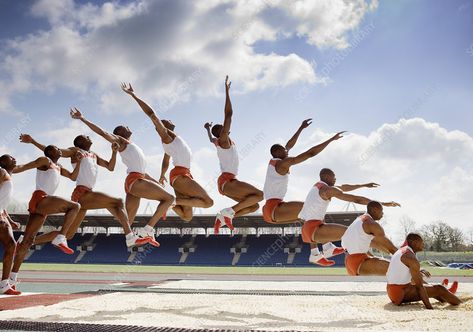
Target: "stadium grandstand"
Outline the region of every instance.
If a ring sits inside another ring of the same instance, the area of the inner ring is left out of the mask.
[[[66,255],[49,244],[32,246],[26,258],[25,262],[42,263],[119,264],[161,265],[216,266],[312,266],[308,261],[310,248],[302,242],[300,234],[301,223],[291,224],[275,225],[264,222],[261,215],[251,215],[234,219],[235,231],[224,228],[218,236],[213,234],[214,215],[198,215],[190,222],[185,222],[176,216],[169,216],[157,224],[157,239],[161,245],[158,249],[150,246],[128,248],[124,245],[123,234],[117,223],[111,215],[87,215],[76,235],[69,242],[70,247],[77,251],[72,255]],[[334,212],[326,214],[326,222],[348,225],[362,212]],[[58,228],[63,221],[63,216],[51,215],[46,221],[43,231],[48,231]],[[28,218],[28,214],[11,214],[14,220],[20,222],[23,231]],[[133,227],[141,227],[145,225],[149,217],[148,215],[141,215],[136,217]],[[337,266],[343,266],[343,254],[334,258]],[[17,231],[14,238],[18,239],[22,232]]]

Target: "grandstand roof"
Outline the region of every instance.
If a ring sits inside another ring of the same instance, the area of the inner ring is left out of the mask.
[[[185,228],[213,228],[215,219],[215,215],[196,215],[191,222],[185,222],[177,216],[169,216],[164,220],[160,220],[155,227],[162,228],[176,228],[180,229]],[[262,215],[249,215],[247,216],[235,218],[233,222],[234,226],[240,228],[257,228],[280,227],[291,227],[301,225],[297,223],[290,223],[278,225],[268,223],[263,220]],[[112,215],[86,215],[85,219],[80,227],[101,227],[105,228],[114,227],[121,227]],[[329,223],[337,223],[345,225],[349,225],[355,218],[364,212],[331,212],[326,215],[325,221]],[[63,215],[50,215],[44,225],[57,227],[62,225],[64,219]],[[135,218],[134,227],[141,227],[147,224],[151,216],[149,215],[140,215]],[[26,226],[28,214],[11,214],[12,219]]]

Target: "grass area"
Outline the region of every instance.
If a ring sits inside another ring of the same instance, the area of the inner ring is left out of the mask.
[[[36,271],[88,272],[127,273],[149,273],[172,274],[203,274],[262,275],[312,275],[316,276],[333,275],[342,276],[347,274],[345,267],[328,268],[307,267],[294,268],[296,267],[229,267],[195,266],[152,266],[130,265],[105,265],[83,264],[56,264],[24,263],[21,270]],[[468,276],[473,277],[473,270],[463,270],[447,269],[425,266],[424,268],[430,271],[433,276]]]

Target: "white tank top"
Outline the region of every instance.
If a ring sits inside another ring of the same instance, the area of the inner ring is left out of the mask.
[[[133,143],[128,143],[125,149],[120,154],[122,161],[127,167],[127,173],[136,172],[144,174],[146,173],[146,162],[144,154],[140,147]]]
[[[239,162],[239,158],[237,150],[235,144],[231,140],[231,146],[227,149],[222,148],[219,144],[218,139],[214,139],[213,142],[215,144],[220,164],[220,168],[222,173],[227,172],[235,175],[235,177],[238,173]]]
[[[386,275],[387,277],[388,284],[404,285],[411,283],[412,276],[408,267],[401,261],[401,257],[408,251],[414,253],[412,249],[408,246],[404,246],[397,250],[391,258],[388,270]]]
[[[191,159],[191,149],[187,144],[181,137],[176,135],[176,136],[172,142],[168,144],[163,143],[163,148],[166,154],[168,154],[171,158],[174,166],[178,166],[183,167],[190,169]]]
[[[315,184],[309,192],[304,203],[301,211],[298,217],[306,221],[313,220],[318,220],[323,221],[325,217],[326,213],[330,200],[324,200],[320,195],[319,190],[324,186],[328,185],[321,181]]]
[[[97,158],[94,153],[81,150],[84,155],[80,162],[81,162],[78,176],[76,182],[76,186],[82,185],[92,190],[95,185],[98,171]],[[75,167],[75,162],[72,166]]]
[[[285,175],[280,175],[276,170],[276,163],[282,159],[274,158],[269,161],[267,170],[266,177],[263,190],[265,200],[274,199],[284,199],[288,189],[289,173]]]
[[[371,242],[374,236],[370,234],[367,234],[363,228],[363,223],[370,220],[373,220],[369,214],[365,214],[355,219],[352,224],[348,227],[341,239],[341,244],[344,249],[350,254],[354,254],[367,253],[369,250]]]
[[[59,184],[60,178],[60,174],[61,170],[60,166],[49,160],[49,168],[45,171],[37,169],[36,176],[36,190],[44,191],[48,195],[53,195],[57,188]]]
[[[13,184],[11,180],[10,176],[5,170],[1,169],[0,170],[2,172],[6,172],[5,176],[7,180],[4,181],[0,186],[0,216],[2,215],[4,210],[6,210],[10,201],[12,195],[13,189]]]

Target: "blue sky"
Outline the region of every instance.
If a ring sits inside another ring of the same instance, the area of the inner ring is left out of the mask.
[[[119,81],[131,81],[140,95],[158,108],[163,99],[172,102],[165,115],[176,123],[178,132],[189,142],[195,154],[194,162],[200,182],[211,183],[218,166],[202,126],[204,121],[222,121],[224,75],[230,74],[235,117],[232,132],[239,146],[249,145],[257,133],[264,133],[264,141],[255,145],[241,163],[241,177],[262,186],[269,145],[288,138],[304,118],[312,117],[315,121],[301,139],[301,149],[328,137],[336,131],[345,130],[353,133],[324,156],[293,172],[290,199],[303,199],[323,162],[340,171],[339,179],[343,182],[378,181],[384,185],[377,193],[363,192],[380,198],[405,200],[403,210],[392,213],[393,223],[402,214],[412,216],[419,224],[441,219],[466,229],[470,226],[456,220],[472,206],[468,201],[461,203],[463,195],[473,192],[473,167],[471,163],[473,120],[471,109],[473,102],[473,1],[356,1],[351,9],[334,0],[318,7],[324,1],[298,2],[303,11],[284,2],[253,3],[253,9],[239,1],[203,2],[191,6],[178,1],[107,2],[65,1],[0,1],[0,91],[0,131],[5,134],[0,142],[0,152],[10,152],[25,161],[38,155],[36,151],[8,138],[12,127],[31,134],[48,143],[68,144],[84,127],[68,118],[68,107],[79,106],[88,118],[111,130],[115,125],[123,123],[136,130],[147,124],[147,120],[130,98],[119,92]],[[428,204],[439,205],[436,199],[428,199],[423,211],[418,208],[420,200],[404,196],[412,187],[443,195],[435,185],[457,176],[461,189],[451,193],[445,204],[462,205],[454,210],[431,211]],[[150,126],[134,139],[150,156],[150,173],[158,175],[162,146]],[[23,201],[34,188],[30,182],[33,175],[18,176],[17,200]],[[123,194],[113,180],[124,175],[103,173],[102,189]],[[346,50],[347,54],[324,78],[322,69]],[[368,166],[359,164],[360,151],[375,150]],[[212,213],[230,202],[219,196],[215,208],[201,212]],[[98,152],[108,155],[108,146],[95,136]],[[363,39],[347,52],[359,31],[368,31]],[[67,196],[72,184],[65,184],[59,192]],[[403,153],[420,156],[410,160],[408,168]],[[383,133],[392,131],[396,134],[387,140]],[[26,114],[32,122],[21,123]],[[403,117],[409,118],[411,122],[398,122]],[[424,156],[424,151],[439,151]],[[197,71],[196,80],[188,80]],[[389,168],[379,172],[383,164]]]

